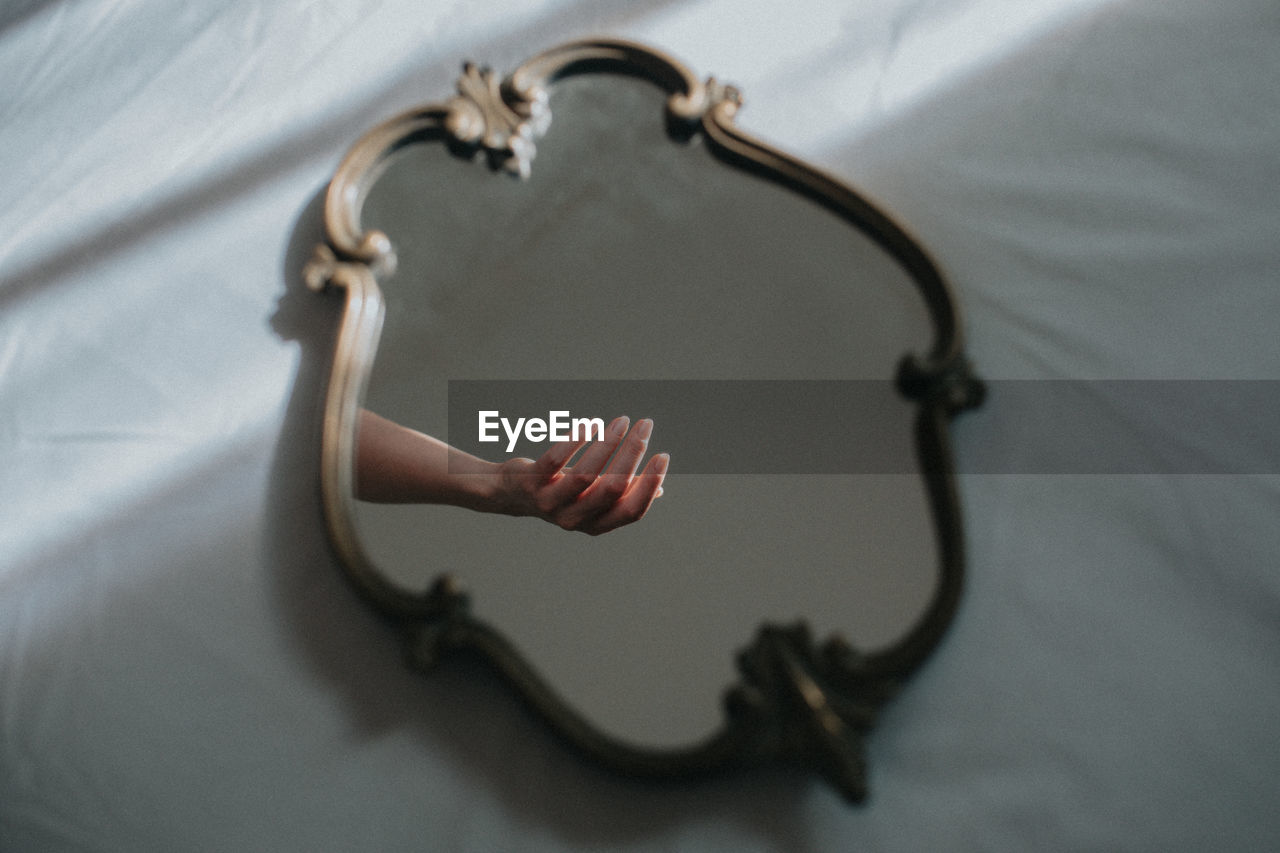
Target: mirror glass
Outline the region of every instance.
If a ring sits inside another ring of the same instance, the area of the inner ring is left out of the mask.
[[[860,649],[873,650],[899,638],[924,610],[937,577],[935,535],[912,445],[914,406],[897,396],[891,379],[903,354],[927,352],[934,336],[925,305],[911,281],[876,245],[825,208],[773,183],[719,162],[701,140],[673,141],[663,123],[665,92],[639,79],[594,73],[557,82],[551,91],[551,122],[523,181],[452,154],[439,142],[410,145],[394,154],[364,202],[361,226],[386,231],[398,255],[397,271],[380,281],[388,310],[364,405],[378,414],[460,445],[474,427],[456,401],[459,380],[543,380],[528,387],[551,396],[567,380],[601,380],[617,407],[584,414],[656,418],[651,450],[673,455],[664,493],[643,521],[599,537],[569,534],[539,520],[483,515],[451,507],[357,504],[357,533],[375,564],[400,586],[420,590],[447,571],[471,594],[474,614],[503,631],[564,698],[603,731],[641,746],[682,746],[710,735],[724,720],[719,696],[735,678],[734,656],[765,622],[807,621],[819,640],[836,631]],[[542,416],[573,403],[548,398],[513,414]],[[663,399],[661,412],[647,410],[646,388]],[[483,452],[490,459],[506,458],[504,440]]]

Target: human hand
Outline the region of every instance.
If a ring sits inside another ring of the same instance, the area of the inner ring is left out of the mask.
[[[667,454],[653,456],[639,475],[636,470],[646,449],[653,425],[650,419],[641,419],[628,434],[629,419],[623,415],[610,423],[602,440],[588,443],[585,439],[559,443],[551,447],[537,461],[526,458],[510,459],[498,465],[500,511],[513,515],[530,515],[544,519],[566,530],[576,530],[592,535],[599,535],[643,518],[654,499],[659,496],[669,461]],[[573,467],[564,467],[584,445],[589,445]]]

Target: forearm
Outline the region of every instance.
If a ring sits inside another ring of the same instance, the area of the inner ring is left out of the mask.
[[[437,503],[454,505],[482,511],[497,511],[499,483],[498,465],[463,452],[435,438],[399,425],[362,409],[357,438],[356,481],[357,497],[362,500],[387,503]]]

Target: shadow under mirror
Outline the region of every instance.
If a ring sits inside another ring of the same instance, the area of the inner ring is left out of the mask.
[[[565,409],[575,416],[654,418],[651,451],[672,454],[664,491],[643,521],[597,538],[571,534],[538,520],[476,514],[458,508],[356,503],[356,533],[373,563],[401,588],[422,591],[446,572],[471,594],[473,615],[498,628],[571,706],[605,733],[635,745],[670,749],[705,740],[724,724],[723,693],[736,679],[735,653],[747,646],[762,623],[808,622],[817,641],[836,632],[864,651],[888,646],[919,620],[938,581],[938,547],[926,487],[915,460],[915,403],[900,396],[893,383],[903,355],[927,353],[936,336],[925,301],[913,282],[879,245],[809,198],[715,160],[701,136],[683,142],[669,137],[662,118],[668,94],[644,79],[593,74],[558,81],[550,93],[551,120],[525,180],[498,173],[435,142],[405,146],[392,156],[363,203],[361,226],[386,232],[398,256],[397,270],[379,281],[387,313],[365,400],[368,410],[496,460],[508,458],[507,439],[477,448],[478,409],[463,404],[469,384],[499,394],[489,406],[514,420]],[[548,445],[521,443],[514,453],[536,457]]]

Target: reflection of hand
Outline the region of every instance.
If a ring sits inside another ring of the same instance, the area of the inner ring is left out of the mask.
[[[479,459],[430,436],[399,425],[365,410],[361,412],[357,434],[356,491],[360,500],[389,503],[445,503],[481,511],[542,518],[564,528],[596,535],[639,520],[660,493],[669,460],[665,453],[652,457],[640,475],[635,472],[645,451],[653,424],[649,419],[640,420],[627,436],[628,419],[622,416],[611,423],[602,440],[567,442],[554,445],[537,461],[519,458],[497,463]],[[564,467],[586,445],[574,467]]]
[[[602,440],[591,442],[573,467],[565,468],[569,460],[588,442],[584,440],[563,442],[553,446],[536,461],[525,458],[511,459],[499,465],[499,511],[514,515],[536,516],[566,529],[597,535],[640,520],[659,493],[670,460],[666,454],[655,455],[637,476],[636,470],[646,449],[653,426],[652,420],[642,418],[628,434],[629,419],[624,416],[616,419],[610,424]]]

